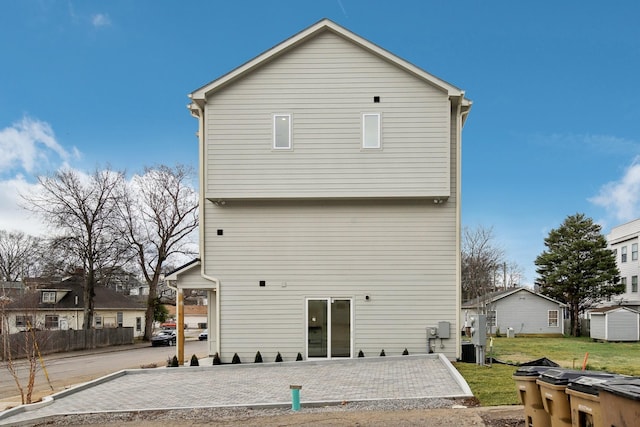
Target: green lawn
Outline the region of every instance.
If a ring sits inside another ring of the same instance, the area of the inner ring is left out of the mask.
[[[516,338],[493,338],[493,357],[499,360],[512,363],[521,363],[543,357],[547,357],[565,368],[581,369],[586,354],[588,352],[587,369],[594,370],[599,370],[635,376],[640,376],[640,343],[612,343],[594,342],[588,338],[553,338],[520,337]],[[465,363],[454,363],[455,366],[468,383],[472,391],[483,406],[520,404],[512,376],[518,367],[495,363],[490,366],[481,366]]]

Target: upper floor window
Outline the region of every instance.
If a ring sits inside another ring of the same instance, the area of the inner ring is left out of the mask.
[[[636,293],[638,292],[638,277],[639,276],[636,275],[632,276],[631,291],[631,292]]]
[[[42,302],[45,303],[55,303],[56,301],[56,292],[48,291],[43,291],[42,294]]]
[[[558,311],[559,310],[549,310],[548,313],[548,327],[559,327]]]
[[[381,144],[380,131],[380,113],[364,113],[362,116],[362,125],[363,143],[362,147],[366,149],[369,148],[380,148]]]
[[[275,114],[273,117],[273,149],[290,149],[292,145],[291,144],[291,114]]]
[[[626,293],[628,291],[627,288],[627,278],[625,277],[621,277],[620,281],[621,285],[623,285]]]
[[[627,262],[627,248],[626,246],[622,246],[621,249],[621,262],[623,263]]]
[[[638,259],[638,243],[634,243],[633,245],[632,243],[631,249],[632,261],[637,261]]]

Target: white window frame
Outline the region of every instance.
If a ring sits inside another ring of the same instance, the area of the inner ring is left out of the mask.
[[[43,291],[42,294],[42,303],[55,303],[56,301],[56,292],[54,291]]]
[[[548,320],[547,318],[548,323],[548,327],[559,327],[560,323],[559,320],[559,310],[548,310]],[[553,313],[555,313],[555,324],[552,323],[552,321],[551,314]]]
[[[45,329],[59,329],[59,316],[57,315],[52,315],[48,314],[46,315],[45,316]],[[53,321],[55,318],[55,322]]]
[[[631,279],[631,292],[633,293],[637,293],[638,291],[638,277],[637,275],[633,275]]]
[[[272,148],[275,150],[292,150],[292,115],[288,113],[277,113],[273,115],[273,143]],[[277,122],[278,118],[282,118],[286,117],[288,121],[288,146],[278,146]]]
[[[622,246],[621,249],[621,263],[626,263],[627,261],[627,246]]]
[[[381,149],[381,113],[362,113],[362,148],[366,150],[373,149]],[[375,145],[371,145],[367,144],[368,140],[368,136],[366,130],[367,128],[366,123],[367,117],[377,117],[377,136]]]
[[[29,315],[16,315],[15,320],[15,326],[18,327],[22,327],[26,328],[33,327],[33,316]]]
[[[98,315],[97,314],[94,318],[95,328],[97,329],[101,329],[103,326],[102,320],[102,316]]]
[[[638,259],[638,243],[633,243],[631,246],[631,257],[632,261],[637,261]]]

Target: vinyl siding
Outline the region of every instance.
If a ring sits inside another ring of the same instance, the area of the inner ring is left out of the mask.
[[[457,316],[455,225],[455,205],[452,201],[435,206],[432,201],[408,200],[388,201],[234,201],[220,207],[207,203],[205,213],[209,231],[205,236],[207,273],[221,280],[221,355],[226,362],[237,352],[242,358],[252,358],[258,349],[267,361],[279,351],[285,359],[294,360],[298,352],[305,354],[305,300],[311,297],[352,298],[354,353],[377,354],[384,348],[388,355],[399,354],[406,348],[412,353],[426,353],[426,326],[436,326],[438,321],[448,321],[455,325]],[[456,357],[456,339],[444,341],[444,353],[451,358]],[[266,286],[260,288],[259,281],[265,281]],[[220,237],[215,229],[224,230]]]
[[[205,143],[206,147],[205,169],[206,177],[205,197],[214,200],[258,198],[413,197],[448,197],[450,193],[450,127],[449,102],[447,94],[331,32],[326,32],[281,56],[214,94],[206,105]],[[362,149],[361,113],[381,113],[381,149]],[[273,150],[273,113],[292,114],[292,150]],[[380,103],[373,103],[373,96],[380,96]]]

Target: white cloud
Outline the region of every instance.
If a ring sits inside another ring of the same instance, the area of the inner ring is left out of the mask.
[[[23,176],[19,175],[12,179],[0,181],[0,218],[2,218],[2,224],[0,228],[9,231],[22,231],[31,235],[41,235],[45,233],[46,227],[37,216],[24,208],[25,202],[21,195],[26,194],[33,194],[37,188],[37,184],[27,182]]]
[[[72,155],[58,143],[51,127],[48,123],[25,116],[21,121],[15,123],[11,126],[0,130],[0,174],[20,168],[29,173],[35,172],[36,165],[49,165],[51,154],[56,155],[59,160],[65,163],[71,158],[79,154],[75,148]]]
[[[620,180],[614,181],[603,185],[597,195],[589,199],[589,202],[602,207],[617,220],[623,222],[629,221],[636,218],[640,215],[640,157],[636,157],[627,169]]]
[[[97,13],[99,14],[94,14],[91,19],[92,25],[97,28],[106,27],[110,26],[111,25],[111,21],[108,15],[107,14]]]

